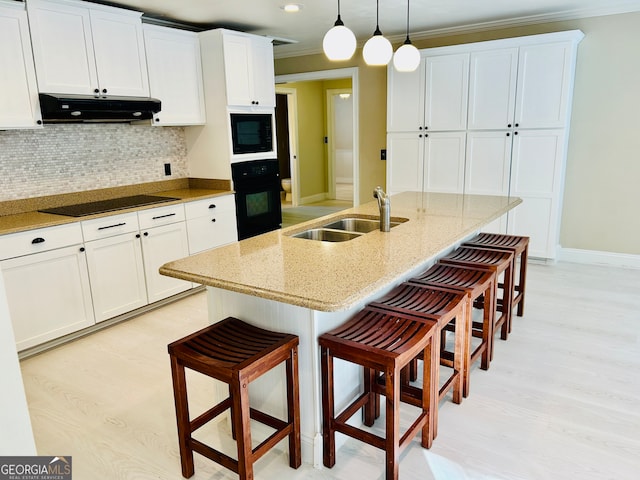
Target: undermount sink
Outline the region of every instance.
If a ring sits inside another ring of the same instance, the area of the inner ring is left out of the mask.
[[[291,235],[293,237],[320,241],[337,242],[347,241],[362,235],[361,233],[343,231],[339,230],[333,230],[325,228],[314,228]]]
[[[339,230],[362,233],[368,233],[372,231],[380,229],[380,221],[375,219],[352,217],[348,217],[323,225],[323,228],[335,229]],[[391,227],[396,226],[403,222],[395,221],[390,222]]]
[[[334,242],[348,241],[373,231],[380,229],[380,222],[376,217],[354,216],[337,219],[325,224],[296,233],[289,235],[292,237],[319,241]],[[408,219],[396,217],[391,220],[390,226],[394,227],[409,220]]]

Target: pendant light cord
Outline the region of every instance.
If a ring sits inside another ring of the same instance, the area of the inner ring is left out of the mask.
[[[344,26],[344,24],[342,20],[341,21],[340,10],[340,0],[337,1],[338,7],[338,12],[337,19],[334,25],[335,26]]]
[[[382,32],[380,31],[379,24],[379,0],[376,0],[376,30],[374,31],[374,35],[382,35]]]
[[[409,17],[410,19],[409,8],[410,0],[407,0],[407,27],[406,38],[404,44],[411,44],[411,42],[409,36]]]

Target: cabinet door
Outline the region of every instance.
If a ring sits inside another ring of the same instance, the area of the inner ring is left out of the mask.
[[[132,233],[86,242],[87,257],[96,321],[100,322],[143,306],[147,303],[144,269],[139,235]]]
[[[273,45],[269,39],[260,37],[251,39],[252,51],[252,70],[253,92],[252,96],[257,105],[264,107],[275,107],[275,79],[274,68]]]
[[[423,59],[418,69],[412,72],[397,72],[391,64],[387,71],[387,132],[412,132],[424,128],[424,122],[425,64]]]
[[[191,288],[191,283],[178,279],[161,275],[158,270],[165,263],[189,256],[186,227],[185,222],[179,222],[142,231],[142,247],[148,299],[150,303],[163,299]]]
[[[564,130],[520,130],[513,140],[513,152],[510,191],[511,195],[522,198],[524,202],[509,214],[508,229],[511,234],[530,236],[529,253],[530,257],[555,258],[561,211],[561,202],[563,186]]]
[[[0,63],[3,73],[0,77],[0,129],[21,128],[32,128],[42,124],[38,98],[38,93],[27,18],[23,8],[17,8],[0,6]]]
[[[491,130],[511,128],[514,120],[518,56],[518,48],[510,48],[476,52],[471,54],[469,96],[468,129],[473,130]]]
[[[18,350],[23,350],[93,325],[94,320],[85,253],[81,251],[81,245],[77,245],[31,255],[14,258],[0,262]]]
[[[573,46],[569,43],[554,43],[548,44],[520,47],[515,123],[521,128],[560,128],[566,126],[571,86],[573,74],[572,70]]]
[[[467,116],[469,69],[469,53],[460,54],[444,55],[425,58],[425,115],[424,126],[430,131],[457,130],[466,130]]]
[[[423,190],[427,192],[458,193],[464,193],[464,177],[466,132],[431,132],[425,139],[423,179]]]
[[[417,133],[391,133],[387,135],[387,164],[386,168],[387,176],[387,189],[389,194],[399,193],[405,191],[422,191],[423,187],[422,183],[423,173],[424,139],[422,135]]]
[[[138,16],[121,15],[108,12],[90,10],[92,36],[96,61],[96,65],[100,91],[108,95],[137,96],[148,97],[149,93],[148,77],[141,20]]]
[[[508,195],[510,174],[512,137],[511,131],[504,131],[474,132],[468,132],[467,137],[465,172],[465,185],[464,192],[468,194],[491,195]]]
[[[161,112],[154,115],[154,125],[196,125],[205,123],[205,112],[202,71],[199,40],[196,33],[170,28],[151,25],[144,25],[145,43],[149,75],[150,91],[151,96],[162,101]]]
[[[35,65],[37,74],[39,92],[71,94],[93,94],[98,85],[94,54],[89,11],[83,8],[34,0],[30,0],[27,4]]]

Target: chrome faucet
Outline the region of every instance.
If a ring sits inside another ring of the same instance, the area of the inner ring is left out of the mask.
[[[380,231],[386,232],[390,232],[390,197],[384,192],[380,186],[377,186],[374,190],[373,195],[377,200],[379,208],[380,214]]]

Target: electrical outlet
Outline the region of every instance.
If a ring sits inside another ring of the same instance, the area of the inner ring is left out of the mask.
[[[381,149],[380,155],[380,159],[384,161],[386,161],[387,157],[387,153],[386,149]]]
[[[171,164],[169,163],[165,163],[164,166],[164,170],[165,176],[170,176],[171,174]]]

